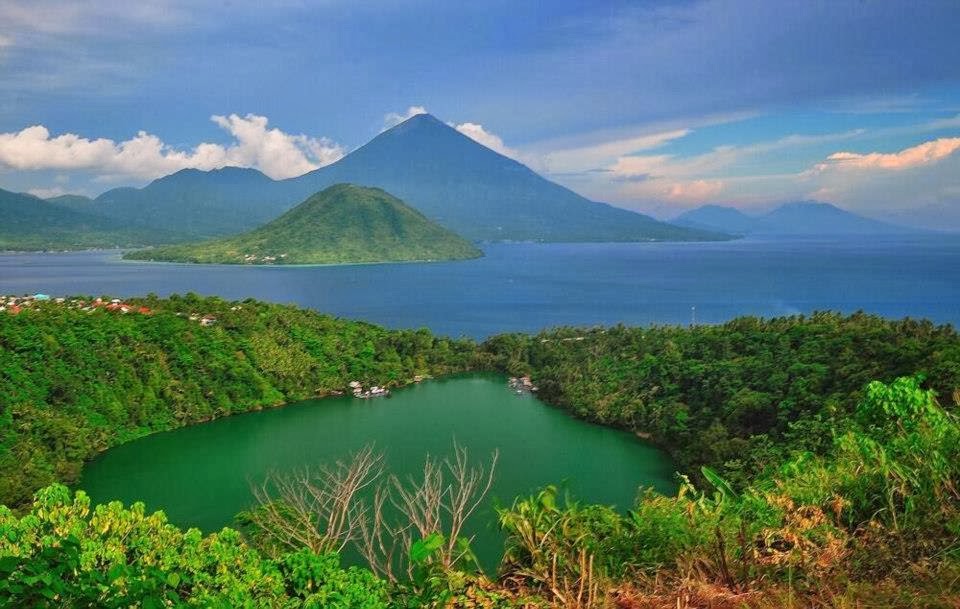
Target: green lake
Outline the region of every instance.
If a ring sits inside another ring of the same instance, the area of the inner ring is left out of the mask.
[[[641,485],[670,493],[676,489],[671,460],[663,453],[628,433],[583,422],[526,394],[518,395],[508,387],[506,378],[492,374],[470,374],[437,379],[394,391],[392,397],[363,400],[345,396],[306,401],[280,408],[239,415],[143,438],[108,450],[86,466],[78,487],[85,489],[96,503],[117,499],[127,503],[142,499],[150,510],[164,510],[173,523],[212,531],[232,524],[234,515],[251,506],[250,482],[262,480],[267,472],[288,470],[311,464],[331,463],[371,444],[385,455],[389,470],[402,478],[420,473],[425,455],[444,456],[451,454],[454,441],[468,449],[472,461],[488,460],[492,450],[500,454],[488,508],[474,521],[475,548],[485,566],[495,566],[503,545],[496,528],[492,506],[497,501],[507,505],[517,496],[529,493],[546,484],[561,484],[580,500],[630,508]]]

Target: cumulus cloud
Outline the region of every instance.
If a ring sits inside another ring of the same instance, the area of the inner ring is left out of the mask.
[[[815,165],[815,170],[822,171],[833,169],[886,170],[897,171],[935,163],[951,155],[960,148],[960,138],[941,138],[930,141],[892,153],[870,153],[864,154],[849,152],[837,152],[827,157],[827,162]]]
[[[829,155],[826,160],[795,176],[795,182],[816,196],[855,209],[871,212],[893,213],[907,208],[916,209],[927,207],[934,209],[957,204],[960,187],[960,154],[955,154],[960,147],[960,138],[945,137],[924,142],[892,153],[863,153],[839,152]]]
[[[233,136],[234,141],[227,145],[202,143],[191,150],[178,150],[166,144],[156,136],[141,130],[134,138],[119,142],[106,138],[90,139],[70,133],[54,136],[43,125],[35,125],[13,133],[0,133],[0,165],[19,170],[81,170],[90,171],[105,179],[139,178],[152,179],[186,168],[209,170],[230,166],[253,167],[276,179],[296,176],[333,162],[343,156],[344,150],[330,139],[288,134],[276,128],[269,128],[267,117],[250,114],[243,116],[232,114],[228,116],[213,115],[210,119]]]
[[[457,124],[451,124],[455,129],[462,134],[487,147],[502,155],[516,159],[520,156],[518,151],[505,145],[502,138],[491,132],[486,130],[481,124],[468,122]]]
[[[382,131],[385,131],[417,115],[429,113],[424,106],[410,106],[405,112],[399,113],[389,112],[384,117]]]
[[[275,128],[269,130],[267,117],[248,114],[244,118],[232,113],[230,116],[213,116],[212,120],[236,138],[236,144],[223,150],[228,164],[251,167],[255,167],[274,178],[291,177],[305,173],[336,161],[344,155],[344,149],[327,138],[314,138],[302,134],[296,135],[287,134]]]

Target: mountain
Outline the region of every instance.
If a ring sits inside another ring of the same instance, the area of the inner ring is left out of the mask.
[[[715,234],[670,225],[640,214],[589,200],[542,177],[522,164],[481,145],[429,114],[420,114],[375,137],[368,143],[335,163],[290,180],[304,192],[313,192],[334,183],[348,182],[380,187],[398,196],[438,223],[471,240],[610,241],[683,240],[705,240],[722,238]]]
[[[756,219],[734,208],[710,204],[683,213],[672,220],[672,224],[698,229],[719,231],[732,234],[745,234],[751,231],[756,223]]]
[[[114,247],[137,245],[178,238],[175,234],[161,231],[132,228],[119,221],[80,211],[54,201],[49,201],[30,195],[0,190],[0,250],[39,250],[52,249],[59,250]]]
[[[673,220],[677,224],[704,229],[740,234],[775,236],[861,235],[901,234],[913,231],[911,229],[860,216],[827,203],[805,201],[784,204],[760,216],[751,216],[732,208],[715,205],[707,205],[684,213]]]
[[[176,245],[130,253],[127,258],[169,261],[236,264],[241,263],[308,264],[464,259],[478,257],[483,254],[469,242],[431,221],[399,199],[380,189],[338,183],[312,196],[278,218],[255,230],[236,236],[193,244]]]
[[[277,182],[256,170],[232,167],[206,172],[193,169],[186,169],[156,180],[141,189],[127,187],[110,190],[98,196],[88,208],[90,212],[123,221],[132,226],[168,229],[195,239],[233,234],[254,228],[278,216],[296,202],[284,188],[277,186]]]
[[[430,115],[418,115],[383,133],[335,163],[296,178],[275,181],[253,169],[226,168],[213,171],[184,170],[155,181],[142,189],[118,188],[99,195],[89,210],[136,226],[164,228],[200,238],[223,236],[252,229],[275,218],[312,194],[336,183],[350,183],[381,188],[399,197],[432,220],[470,240],[605,241],[702,240],[724,239],[728,236],[662,223],[650,217],[590,200],[544,178],[523,165],[485,147]]]
[[[790,235],[794,234],[813,235],[825,235],[888,234],[909,232],[908,229],[868,218],[846,211],[827,203],[809,202],[787,203],[760,217],[755,233]]]

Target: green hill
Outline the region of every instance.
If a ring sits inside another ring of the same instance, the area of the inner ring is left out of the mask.
[[[123,221],[104,217],[83,211],[73,203],[67,204],[58,200],[44,200],[32,195],[11,192],[0,189],[0,250],[69,250],[73,249],[126,247],[176,241],[180,235],[168,230],[132,227]]]
[[[467,241],[429,220],[420,213],[383,190],[346,184],[337,184],[315,194],[287,213],[259,228],[236,236],[207,241],[132,252],[125,257],[132,259],[203,263],[304,264],[444,260],[475,258],[483,254]]]

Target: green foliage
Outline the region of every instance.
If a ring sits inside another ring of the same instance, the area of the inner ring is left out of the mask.
[[[929,581],[933,599],[957,597],[960,567],[960,430],[954,413],[934,400],[960,387],[960,341],[952,328],[913,320],[891,321],[861,314],[845,317],[827,313],[771,320],[744,318],[717,327],[584,330],[562,329],[536,336],[501,335],[482,345],[433,337],[428,331],[394,331],[251,300],[235,303],[189,295],[135,300],[153,310],[153,315],[123,315],[46,303],[0,321],[0,500],[21,508],[34,490],[55,480],[74,481],[84,460],[101,449],[155,431],[344,389],[351,380],[387,386],[403,385],[415,376],[491,367],[515,374],[531,374],[545,399],[588,419],[637,431],[670,450],[697,485],[684,478],[674,498],[646,491],[626,515],[604,506],[579,504],[551,486],[498,512],[507,541],[499,582],[488,581],[466,563],[445,567],[435,557],[447,540],[435,533],[412,544],[412,580],[389,586],[365,569],[339,567],[338,557],[301,551],[264,558],[230,529],[205,537],[195,530],[183,532],[137,504],[127,509],[116,503],[91,508],[85,495],[54,486],[42,490],[24,516],[0,508],[0,601],[16,606],[205,606],[422,607],[509,607],[539,600],[575,606],[602,605],[605,589],[650,577],[704,578],[737,592],[756,586],[785,586],[793,595],[892,580],[908,587]],[[216,325],[202,328],[190,315],[216,315]]]
[[[412,567],[410,580],[398,582],[391,592],[391,603],[393,607],[415,609],[427,607],[461,607],[495,609],[506,609],[519,606],[530,607],[489,580],[479,572],[475,557],[469,547],[469,541],[464,538],[458,539],[458,553],[464,558],[452,567],[443,567],[442,553],[448,539],[441,533],[435,532],[411,544],[408,559]],[[472,559],[473,569],[467,568]]]
[[[800,454],[769,477],[760,477],[737,494],[720,475],[705,467],[703,474],[717,490],[707,494],[684,482],[675,498],[648,492],[640,497],[634,510],[625,516],[604,508],[557,502],[553,486],[500,512],[500,524],[509,537],[502,570],[505,576],[546,594],[557,587],[556,582],[582,582],[588,575],[594,580],[628,580],[641,574],[692,573],[743,591],[761,582],[786,585],[799,592],[809,592],[852,580],[879,581],[889,577],[915,587],[924,577],[936,582],[939,570],[955,570],[960,560],[960,496],[956,485],[960,477],[960,425],[915,378],[906,376],[888,384],[872,382],[852,415],[856,424],[837,437],[827,455]],[[956,580],[939,582],[939,598],[947,598],[960,592]]]
[[[410,562],[416,565],[421,566],[428,563],[431,558],[443,547],[446,542],[444,535],[438,532],[434,532],[422,539],[418,540],[412,544],[409,553]]]
[[[480,347],[485,364],[513,375],[530,374],[543,399],[586,419],[634,431],[668,450],[681,470],[703,483],[700,467],[706,465],[738,489],[765,471],[772,471],[799,450],[823,455],[832,449],[833,436],[847,428],[863,388],[872,380],[890,381],[902,375],[923,374],[925,387],[947,396],[960,386],[960,338],[952,327],[909,319],[893,321],[861,313],[846,316],[830,313],[765,320],[748,316],[718,326],[584,329],[562,328],[531,336],[515,334],[492,337]]]
[[[340,557],[335,553],[318,555],[306,550],[302,550],[284,555],[279,559],[281,572],[288,583],[288,594],[294,598],[303,599],[303,607],[310,609],[378,609],[387,606],[387,587],[386,582],[378,578],[369,570],[355,567],[344,569],[340,566]]]
[[[130,253],[125,256],[131,259],[210,263],[237,263],[304,264],[463,259],[479,257],[483,253],[462,238],[433,222],[395,197],[379,189],[339,183],[319,192],[278,218],[250,232],[206,242],[177,245]]]
[[[250,300],[238,303],[191,295],[132,300],[132,304],[150,307],[152,315],[112,313],[100,309],[89,312],[56,303],[39,304],[15,316],[0,313],[0,502],[13,506],[25,504],[36,489],[55,481],[74,482],[84,460],[111,446],[153,432],[347,389],[349,381],[392,387],[408,383],[417,375],[440,375],[472,368],[475,347],[471,342],[436,338],[427,331],[391,331],[369,324],[334,318],[287,306],[266,304]],[[218,318],[214,326],[203,327],[190,315],[212,315]]]
[[[74,494],[59,484],[38,491],[31,510],[19,519],[6,508],[0,508],[0,605],[7,607],[156,607],[179,606],[220,607],[300,607],[346,609],[379,609],[387,606],[386,584],[364,568],[341,568],[337,554],[317,555],[302,550],[274,560],[266,558],[247,546],[236,532],[229,529],[204,537],[196,528],[184,532],[167,522],[162,512],[146,515],[142,503],[125,508],[117,502],[91,508],[88,497],[81,491]]]

